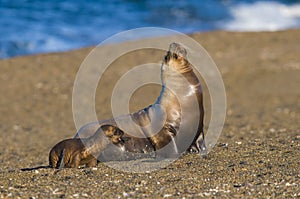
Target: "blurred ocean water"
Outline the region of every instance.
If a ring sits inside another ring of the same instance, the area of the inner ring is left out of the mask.
[[[154,26],[168,28],[185,33],[189,33],[197,31],[225,30],[236,31],[273,31],[300,27],[300,0],[279,0],[275,1],[247,0],[179,0],[175,1],[167,0],[162,1],[144,0],[92,0],[86,1],[80,0],[76,1],[68,0],[0,0],[0,59],[10,57],[22,55],[68,50],[91,45],[96,45],[108,37],[121,31],[134,28]]]

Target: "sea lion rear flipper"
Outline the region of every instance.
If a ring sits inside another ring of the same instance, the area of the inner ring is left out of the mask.
[[[64,158],[65,154],[65,150],[64,148],[60,156],[59,165],[58,169],[60,170],[65,167]]]

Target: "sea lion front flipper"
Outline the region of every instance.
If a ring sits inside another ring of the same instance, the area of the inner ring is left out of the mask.
[[[204,158],[207,154],[207,148],[205,142],[204,134],[203,131],[196,141],[196,145],[199,150],[199,152]]]
[[[170,133],[172,137],[175,137],[177,135],[177,131],[174,126],[170,124],[166,124],[165,126],[166,128]]]

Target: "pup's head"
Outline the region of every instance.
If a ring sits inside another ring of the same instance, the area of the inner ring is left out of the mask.
[[[112,125],[104,125],[100,127],[106,136],[115,144],[122,142],[122,138],[121,138],[124,134],[124,132],[117,127]]]
[[[188,61],[187,60],[187,52],[185,48],[181,45],[177,43],[171,43],[169,47],[169,49],[163,60],[163,70],[171,69],[174,70],[179,73],[184,73],[189,71],[192,70],[190,65]]]

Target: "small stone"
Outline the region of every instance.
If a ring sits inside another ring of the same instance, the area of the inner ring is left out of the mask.
[[[15,130],[16,131],[20,129],[20,126],[18,125],[13,125],[13,130]]]
[[[220,143],[216,146],[221,147],[227,148],[228,147],[228,143]]]
[[[164,198],[171,197],[173,195],[171,194],[164,194],[163,196]]]
[[[34,86],[38,89],[41,89],[43,87],[43,83],[41,82],[38,83]]]
[[[246,164],[246,161],[240,161],[241,166],[242,165]]]
[[[270,128],[269,131],[273,133],[275,132],[275,129],[274,128]]]
[[[239,184],[234,184],[233,187],[238,188],[239,188],[243,185]]]

